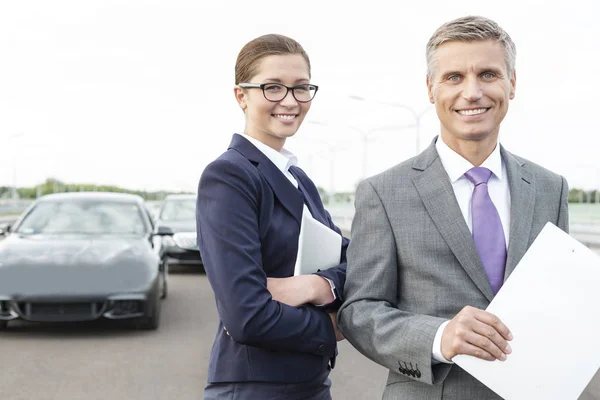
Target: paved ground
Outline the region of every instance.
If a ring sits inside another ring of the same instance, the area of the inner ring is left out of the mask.
[[[8,400],[95,400],[200,399],[206,378],[209,355],[217,319],[212,293],[204,274],[177,273],[171,276],[169,297],[163,304],[162,325],[157,332],[138,332],[123,324],[116,324],[111,321],[96,323],[57,325],[26,323],[16,323],[0,334],[0,399]],[[383,389],[385,378],[383,369],[360,355],[346,343],[342,343],[338,364],[332,377],[335,399],[377,399]]]
[[[217,319],[212,295],[206,278],[203,274],[179,272],[171,276],[171,293],[164,303],[162,325],[157,332],[141,332],[129,329],[127,325],[108,322],[80,324],[56,325],[16,323],[0,335],[0,399],[5,400],[89,400],[125,399],[129,400],[168,399],[186,400],[200,399],[207,372],[209,354]],[[364,358],[345,341],[340,344],[339,361],[332,375],[334,399],[379,399],[385,383],[385,369]],[[589,390],[581,399],[600,400],[600,377],[597,377]]]

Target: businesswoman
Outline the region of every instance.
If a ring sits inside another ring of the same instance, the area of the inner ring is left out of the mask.
[[[235,98],[245,116],[244,133],[234,134],[228,150],[206,167],[199,181],[197,204],[197,240],[209,281],[214,292],[220,320],[210,359],[208,381],[204,394],[205,400],[218,399],[331,399],[329,372],[334,365],[337,352],[336,341],[343,338],[337,329],[335,310],[341,303],[345,273],[347,239],[343,239],[339,266],[308,275],[293,276],[302,218],[304,213],[340,233],[324,207],[314,184],[302,170],[295,166],[296,158],[284,148],[286,140],[296,133],[309,110],[318,87],[310,82],[311,74],[309,57],[299,43],[285,36],[272,34],[259,37],[246,44],[239,53],[235,68]]]

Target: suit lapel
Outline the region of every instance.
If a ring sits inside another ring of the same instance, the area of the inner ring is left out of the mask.
[[[229,147],[239,152],[255,164],[257,164],[257,169],[266,180],[273,191],[275,196],[286,210],[292,215],[299,225],[301,224],[302,215],[304,200],[302,193],[294,187],[294,186],[275,165],[275,164],[251,143],[242,136],[235,134]]]
[[[493,292],[476,249],[470,232],[458,205],[450,180],[443,166],[435,149],[434,143],[418,157],[413,164],[413,169],[423,171],[412,179],[426,209],[440,233],[459,262],[472,280],[489,301],[493,300]]]
[[[527,250],[530,239],[535,201],[535,183],[532,174],[523,167],[524,163],[520,162],[517,158],[505,150],[501,146],[501,154],[505,164],[507,172],[509,185],[511,202],[509,240],[505,277],[505,281],[512,272]]]
[[[298,188],[304,196],[304,200],[311,214],[314,218],[323,222],[320,217],[317,207],[313,199],[309,194],[309,192],[306,187],[304,180],[305,175],[298,167],[292,166],[290,168],[290,172],[294,177],[298,184]]]

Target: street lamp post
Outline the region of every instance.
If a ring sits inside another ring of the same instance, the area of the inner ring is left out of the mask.
[[[414,120],[414,124],[406,126],[406,128],[411,127],[416,127],[415,138],[415,155],[418,155],[420,152],[420,130],[421,120],[424,115],[429,111],[433,109],[431,105],[427,107],[419,113],[413,108],[409,106],[399,103],[380,102],[376,103],[379,104],[403,109],[409,112],[412,116]],[[362,101],[369,101],[361,96],[351,95],[348,97],[353,100]]]
[[[368,147],[369,141],[373,134],[383,131],[387,131],[397,129],[403,129],[415,126],[413,125],[392,125],[390,126],[386,126],[378,127],[367,130],[363,130],[359,128],[351,126],[344,126],[344,128],[352,130],[358,133],[361,139],[362,143],[362,169],[361,178],[363,179],[367,177],[368,151]],[[329,126],[329,124],[320,121],[316,121],[312,120],[307,123],[324,126]]]
[[[385,104],[394,107],[405,109],[411,113],[415,121],[416,133],[415,132],[416,140],[416,150],[415,154],[417,155],[421,152],[420,143],[420,130],[421,120],[424,115],[431,110],[435,108],[431,105],[427,107],[419,113],[418,113],[412,108],[408,106],[402,104],[394,103],[383,103]]]
[[[17,178],[16,153],[15,149],[11,149],[12,153],[12,164],[13,169],[12,184],[11,197],[13,201],[17,199]],[[8,141],[10,142],[10,146],[8,147],[12,147],[13,140],[17,138],[22,137],[24,134],[21,132],[12,135],[8,137]]]
[[[367,172],[368,144],[370,139],[373,134],[383,131],[389,131],[397,129],[399,130],[412,127],[415,125],[391,125],[389,126],[385,126],[373,128],[367,131],[362,134],[363,146],[363,156],[362,177],[363,179],[367,177]]]
[[[329,188],[332,194],[335,190],[335,160],[336,152],[340,150],[344,150],[348,148],[347,146],[341,146],[323,141],[317,139],[316,141],[325,146],[329,154],[330,168],[330,181]],[[321,121],[311,120],[306,122],[310,124],[318,125],[326,127],[330,125]],[[311,158],[311,174],[312,172],[312,159],[316,153],[320,153],[322,151],[314,151],[309,155]]]

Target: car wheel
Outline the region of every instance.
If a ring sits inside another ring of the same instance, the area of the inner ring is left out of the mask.
[[[167,298],[168,294],[168,283],[169,265],[165,258],[163,259],[161,263],[160,280],[160,298],[163,299]]]
[[[157,330],[160,324],[161,304],[159,290],[156,290],[152,299],[148,299],[152,302],[150,315],[143,317],[136,321],[136,328],[144,330]]]
[[[1,321],[0,322],[0,331],[6,330],[8,323],[8,321],[3,320]]]

